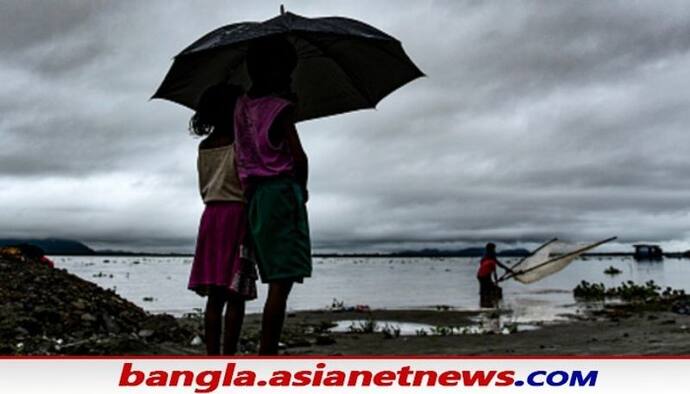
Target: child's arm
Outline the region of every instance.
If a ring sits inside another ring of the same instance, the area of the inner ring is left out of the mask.
[[[295,177],[300,186],[303,188],[305,201],[308,200],[307,184],[308,176],[308,160],[300,141],[293,119],[293,112],[289,109],[282,112],[276,119],[269,132],[269,137],[274,146],[278,145],[273,141],[280,141],[281,136],[284,138],[293,157]]]
[[[308,199],[307,183],[308,179],[308,160],[302,146],[294,123],[291,123],[291,127],[287,130],[286,137],[286,141],[293,156],[294,164],[295,176],[298,182],[302,187],[305,194],[305,201],[309,200]]]

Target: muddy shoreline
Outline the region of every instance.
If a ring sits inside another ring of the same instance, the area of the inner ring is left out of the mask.
[[[493,355],[589,355],[690,354],[690,316],[664,311],[634,311],[621,306],[590,316],[571,317],[568,321],[546,324],[537,329],[507,334],[478,334],[409,336],[391,337],[381,333],[327,333],[335,342],[331,344],[288,347],[285,352],[289,354],[386,354],[405,355],[428,354]],[[372,318],[376,320],[423,323],[442,326],[472,324],[477,313],[452,311],[376,310],[369,313],[316,311],[299,312],[290,316],[287,321],[287,330],[294,332],[309,326],[317,327],[340,320],[359,320]],[[247,316],[247,329],[259,328],[260,315]]]

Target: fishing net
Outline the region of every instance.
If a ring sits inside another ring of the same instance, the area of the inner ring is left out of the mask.
[[[537,281],[562,270],[584,253],[591,250],[604,243],[611,241],[613,238],[593,243],[574,243],[557,240],[550,241],[540,247],[531,255],[511,267],[512,272],[504,279],[513,278],[522,283],[527,284]]]

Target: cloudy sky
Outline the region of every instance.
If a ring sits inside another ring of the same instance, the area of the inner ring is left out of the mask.
[[[581,241],[619,235],[618,249],[634,241],[656,241],[670,249],[690,249],[690,7],[686,1],[666,1],[661,8],[656,1],[282,1],[290,11],[307,16],[341,15],[361,19],[399,38],[410,56],[428,76],[411,83],[384,100],[377,109],[303,123],[298,127],[311,164],[309,211],[316,250],[388,250],[423,247],[453,248],[492,240],[530,244],[556,236]],[[201,35],[221,25],[244,20],[262,20],[277,15],[280,1],[52,1],[2,0],[0,10],[0,237],[63,237],[81,239],[91,246],[141,250],[191,251],[202,206],[196,186],[195,155],[197,141],[186,133],[189,110],[169,102],[149,100],[171,63],[171,57]]]

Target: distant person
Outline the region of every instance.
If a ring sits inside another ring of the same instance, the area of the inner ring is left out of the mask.
[[[477,274],[477,278],[479,282],[480,292],[480,306],[490,308],[495,307],[497,302],[501,297],[501,288],[497,285],[498,281],[496,269],[499,264],[496,254],[496,245],[493,243],[487,243],[484,255],[481,260]]]
[[[236,101],[243,91],[238,87],[225,84],[210,86],[201,97],[195,114],[190,121],[190,131],[197,136],[206,136],[199,145],[197,164],[200,193],[206,207],[201,218],[194,259],[188,287],[200,295],[208,297],[205,312],[205,338],[208,355],[220,355],[223,309],[226,308],[222,352],[227,355],[236,353],[245,311],[245,301],[256,298],[256,273],[251,261],[245,257],[246,248],[247,222],[243,191],[236,171],[235,162],[233,115]]]
[[[41,263],[51,268],[54,268],[54,262],[45,255],[45,251],[40,247],[30,244],[21,244],[14,246],[23,256],[34,261]]]
[[[267,299],[263,310],[262,327],[259,353],[264,355],[277,354],[280,336],[284,322],[287,299],[294,283],[311,276],[312,269],[310,241],[306,205],[308,199],[307,186],[308,164],[294,122],[296,99],[291,90],[292,73],[297,65],[297,55],[293,46],[284,38],[274,37],[257,40],[248,49],[246,64],[252,84],[248,93],[238,99],[235,115],[236,146],[238,171],[248,199],[248,213],[250,230],[257,256],[257,262],[262,281],[269,286]]]
[[[44,255],[40,259],[41,262],[50,268],[55,268],[55,264],[54,263],[51,259]]]

